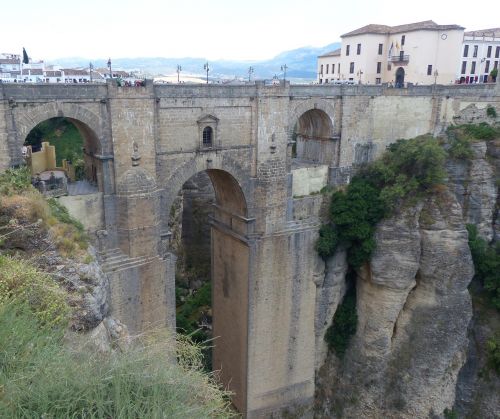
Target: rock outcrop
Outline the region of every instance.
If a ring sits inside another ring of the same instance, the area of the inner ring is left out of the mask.
[[[400,418],[431,417],[454,405],[457,375],[465,361],[467,343],[467,328],[472,315],[471,302],[467,287],[474,273],[461,207],[451,193],[443,192],[435,195],[419,205],[408,208],[391,218],[380,223],[376,231],[377,248],[371,260],[358,273],[357,292],[358,330],[342,363],[331,354],[318,376],[318,399],[322,402],[318,408],[319,417],[378,418]]]
[[[497,192],[498,188],[496,184],[495,167],[490,162],[487,156],[488,146],[485,141],[471,143],[471,147],[473,155],[470,160],[448,160],[446,166],[449,176],[449,184],[462,208],[464,221],[468,224],[475,224],[480,234],[489,241],[493,240],[494,234],[494,218],[499,216],[496,214]],[[493,151],[493,146],[488,147]]]

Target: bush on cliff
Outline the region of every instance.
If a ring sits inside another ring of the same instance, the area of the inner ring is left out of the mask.
[[[465,124],[448,127],[447,132],[448,152],[451,157],[457,159],[470,159],[473,155],[471,146],[471,142],[478,141],[488,141],[500,138],[500,128],[483,122],[478,124]]]
[[[500,242],[490,246],[478,233],[477,226],[468,223],[467,228],[469,235],[469,244],[474,264],[476,276],[480,281],[489,296],[491,303],[496,309],[500,310]]]
[[[341,359],[345,353],[351,337],[356,333],[357,322],[356,299],[356,290],[354,284],[352,285],[346,293],[343,300],[339,305],[334,315],[332,324],[325,334],[325,341],[327,342],[329,349],[334,351]]]
[[[360,170],[344,191],[337,191],[332,196],[329,215],[330,223],[322,226],[316,248],[320,255],[325,258],[332,256],[338,245],[343,245],[347,250],[348,263],[356,269],[370,258],[375,246],[374,234],[377,223],[394,212],[400,206],[412,197],[417,198],[444,180],[444,164],[446,153],[432,136],[422,136],[409,140],[400,140],[390,146],[380,159]]]

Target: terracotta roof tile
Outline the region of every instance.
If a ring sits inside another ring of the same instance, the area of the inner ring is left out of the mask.
[[[19,60],[17,59],[4,58],[0,58],[0,64],[19,64]]]
[[[483,29],[465,32],[464,35],[467,36],[484,37],[482,36],[489,37],[500,37],[500,28],[493,28],[489,29]]]
[[[441,30],[460,29],[464,29],[463,27],[454,24],[448,25],[437,25],[433,20],[424,21],[396,26],[391,26],[375,24],[370,24],[340,36],[344,37],[362,34],[381,34],[386,35],[421,30]]]
[[[339,47],[338,49],[331,51],[319,56],[320,58],[324,57],[328,57],[339,56],[341,55],[341,50]]]

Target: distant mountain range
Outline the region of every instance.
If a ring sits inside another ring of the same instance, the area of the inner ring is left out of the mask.
[[[339,43],[333,43],[322,47],[303,47],[281,53],[269,60],[251,61],[231,61],[227,60],[209,61],[210,70],[209,77],[230,79],[235,78],[248,78],[248,70],[251,65],[254,71],[251,79],[269,79],[276,75],[281,78],[282,76],[281,66],[287,64],[287,79],[312,80],[316,78],[317,56],[341,47]],[[145,74],[153,76],[175,74],[178,65],[182,65],[182,73],[204,76],[203,65],[208,61],[203,58],[176,58],[148,57],[146,58],[112,58],[112,65],[114,69],[133,70],[138,70]],[[107,59],[91,59],[78,57],[58,58],[50,62],[67,68],[76,67],[87,67],[91,60],[95,68],[106,67]]]

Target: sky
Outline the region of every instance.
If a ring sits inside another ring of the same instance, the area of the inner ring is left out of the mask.
[[[458,0],[375,1],[365,0],[336,1],[332,0],[204,0],[80,0],[26,0],[22,1],[1,1],[0,52],[21,53],[24,46],[31,58],[49,60],[66,57],[82,57],[96,59],[148,57],[198,57],[210,60],[261,60],[271,58],[281,52],[306,46],[321,47],[340,40],[340,35],[370,23],[396,25],[433,19],[438,24],[459,24],[469,30],[500,27],[500,3],[496,0],[470,7],[460,6]]]

